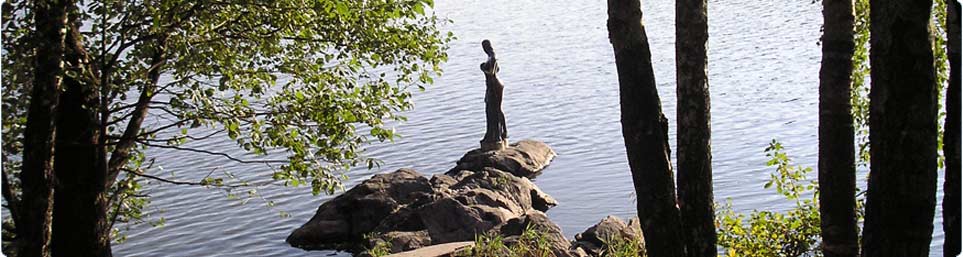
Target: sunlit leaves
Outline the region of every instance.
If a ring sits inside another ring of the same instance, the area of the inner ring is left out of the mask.
[[[100,106],[91,106],[104,116],[107,150],[112,151],[126,128],[141,94],[149,96],[147,122],[136,130],[138,143],[125,169],[147,171],[144,145],[188,147],[192,141],[232,139],[247,154],[242,157],[282,159],[284,163],[271,163],[273,178],[291,186],[310,185],[314,194],[331,193],[340,188],[346,169],[357,166],[375,167],[379,162],[363,155],[367,143],[391,140],[396,137],[390,121],[405,120],[399,113],[412,107],[411,92],[424,87],[440,74],[440,65],[447,60],[447,43],[454,36],[438,32],[438,26],[446,21],[433,16],[431,0],[327,0],[323,1],[259,0],[145,0],[131,1],[100,0],[79,2],[71,17],[78,26],[82,39],[79,43],[90,58],[89,62],[70,69],[81,82],[97,87],[103,98]],[[8,176],[16,173],[20,139],[31,69],[31,37],[32,19],[27,1],[8,1],[3,7],[3,134],[4,170]],[[142,220],[141,210],[149,201],[137,191],[143,178],[122,175],[111,190],[116,196],[114,215],[122,222]],[[206,177],[195,184],[214,187],[227,185],[224,181]],[[212,153],[195,157],[217,159],[222,149],[213,149]],[[231,157],[218,160],[255,163]]]
[[[720,207],[717,216],[718,235],[719,245],[723,247],[726,256],[773,257],[821,256],[818,241],[820,233],[818,210],[815,205],[807,205],[801,206],[784,213],[769,211],[754,211],[747,217],[742,214],[736,214],[729,203],[724,206]]]
[[[803,194],[807,192],[816,192],[818,188],[818,183],[814,180],[807,181],[807,174],[812,173],[812,168],[799,165],[792,165],[792,161],[784,151],[782,144],[773,139],[765,150],[766,154],[770,159],[765,165],[776,168],[776,172],[770,174],[771,178],[763,187],[768,188],[775,186],[776,191],[788,199],[793,200],[797,199]],[[799,182],[809,182],[804,184]]]
[[[384,127],[385,121],[403,119],[396,114],[411,107],[409,86],[424,88],[440,70],[439,65],[446,60],[445,43],[450,39],[436,31],[437,19],[424,11],[434,3],[430,1],[386,1],[320,1],[316,2],[278,1],[264,2],[244,1],[180,3],[186,5],[211,5],[198,11],[187,21],[197,29],[176,32],[170,39],[174,82],[181,90],[172,90],[171,106],[177,108],[178,118],[211,127],[220,127],[244,149],[256,154],[264,154],[273,149],[284,149],[291,162],[279,168],[274,177],[285,181],[289,185],[312,184],[315,193],[334,190],[340,186],[335,173],[346,168],[369,162],[361,155],[363,143],[390,140],[395,136],[392,129]],[[368,134],[357,134],[359,128],[367,128]]]
[[[754,211],[748,216],[736,213],[729,202],[717,208],[716,225],[719,229],[718,242],[725,250],[726,256],[775,256],[786,257],[809,256],[822,256],[819,250],[820,226],[820,218],[818,208],[818,183],[806,177],[813,169],[793,164],[792,160],[785,152],[780,142],[773,139],[765,150],[766,154],[770,159],[766,165],[770,167],[775,167],[776,171],[771,174],[771,178],[763,187],[773,188],[786,199],[795,202],[795,207],[786,212],[766,211]],[[811,198],[799,198],[802,196],[811,196]]]
[[[855,33],[855,45],[853,57],[853,72],[851,76],[851,97],[852,115],[854,120],[858,150],[857,157],[857,163],[861,166],[868,166],[870,157],[869,148],[869,94],[870,88],[867,80],[870,75],[869,48],[870,31],[869,0],[855,0],[854,7],[856,12],[854,25]]]

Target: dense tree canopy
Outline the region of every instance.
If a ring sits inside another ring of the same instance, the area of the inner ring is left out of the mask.
[[[140,196],[134,192],[138,178],[150,178],[145,149],[151,146],[198,152],[198,158],[223,158],[227,161],[276,164],[273,178],[292,185],[310,184],[315,194],[340,189],[341,171],[349,167],[376,163],[362,154],[364,143],[391,139],[394,135],[386,121],[403,119],[397,112],[410,108],[410,89],[422,88],[440,73],[439,64],[446,60],[446,44],[452,36],[438,31],[440,20],[428,12],[434,3],[430,0],[306,1],[210,0],[80,1],[71,4],[66,48],[70,47],[65,76],[76,84],[87,101],[81,107],[96,119],[87,128],[100,132],[97,141],[103,148],[110,198],[113,204]],[[10,208],[15,208],[24,127],[34,65],[32,59],[37,47],[34,26],[35,9],[31,1],[6,1],[3,10],[3,162],[4,196]],[[272,159],[236,156],[185,147],[184,143],[227,136],[254,157],[272,153]],[[138,214],[136,204],[116,209],[121,217]],[[218,186],[220,180],[203,180],[195,183]]]

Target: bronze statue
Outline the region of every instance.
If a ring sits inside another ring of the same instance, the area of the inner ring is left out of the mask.
[[[501,108],[504,87],[496,75],[499,69],[492,46],[489,40],[482,40],[482,46],[484,51],[488,56],[488,60],[479,66],[485,75],[486,83],[486,93],[485,97],[486,109],[486,120],[487,122],[486,133],[480,144],[483,150],[500,150],[506,147],[507,129],[504,115]]]

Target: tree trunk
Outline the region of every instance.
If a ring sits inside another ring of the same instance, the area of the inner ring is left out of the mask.
[[[960,88],[960,68],[959,63],[961,56],[960,50],[961,38],[960,3],[954,0],[948,0],[947,5],[947,12],[946,29],[948,37],[947,44],[948,57],[950,61],[950,76],[946,99],[946,117],[944,125],[944,140],[943,148],[945,159],[945,172],[943,208],[943,226],[945,234],[944,247],[944,256],[957,256],[961,251],[961,200],[960,173],[961,169],[960,112],[961,93]]]
[[[24,134],[24,154],[21,175],[22,196],[20,210],[20,220],[16,221],[18,248],[18,257],[49,256],[54,187],[55,179],[52,166],[54,157],[53,144],[56,132],[54,124],[61,82],[64,74],[63,67],[64,35],[67,0],[54,0],[52,1],[35,1],[33,10],[37,38],[35,58],[34,81]]]
[[[855,257],[858,253],[858,242],[855,206],[855,138],[854,121],[851,114],[851,95],[853,64],[852,60],[855,47],[854,28],[855,12],[852,0],[823,0],[824,33],[822,39],[822,62],[820,72],[819,101],[819,146],[818,175],[821,225],[822,251],[825,257]]]
[[[937,169],[937,90],[932,39],[930,28],[932,0],[871,0],[871,48],[870,52],[871,68],[870,121],[871,165],[862,248],[864,256],[928,256],[936,203]]]
[[[651,55],[643,25],[639,0],[608,0],[608,26],[610,41],[613,44],[620,86],[621,124],[629,163],[636,192],[637,208],[643,231],[648,255],[653,257],[676,256],[684,256],[684,248],[681,238],[681,219],[677,206],[671,166],[667,132],[668,122],[662,112],[651,61]]]
[[[99,92],[92,82],[68,78],[64,82],[65,90],[60,100],[61,115],[57,121],[56,151],[59,157],[55,162],[55,172],[60,182],[55,193],[55,199],[52,244],[52,252],[54,257],[98,257],[111,256],[110,239],[110,222],[107,216],[109,202],[104,181],[107,177],[105,148],[101,144],[100,126],[97,112],[100,108]],[[76,27],[72,27],[66,41],[68,63],[77,70],[88,61]]]
[[[678,132],[677,141],[679,207],[681,211],[681,216],[687,256],[696,257],[712,257],[717,255],[714,219],[710,137],[711,139],[710,107],[707,72],[707,51],[706,47],[708,35],[706,0],[676,0],[676,33],[677,115]]]
[[[103,186],[106,175],[106,168],[101,149],[97,143],[99,139],[97,123],[91,123],[93,111],[83,91],[91,89],[74,80],[68,79],[65,82],[66,90],[61,98],[62,115],[57,124],[58,132],[56,146],[58,157],[55,162],[55,172],[60,182],[55,193],[54,217],[52,243],[53,256],[110,256],[110,231],[106,210],[106,190]]]

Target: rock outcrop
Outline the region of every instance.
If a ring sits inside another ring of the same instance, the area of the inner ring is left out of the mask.
[[[480,170],[487,167],[509,172],[517,176],[530,178],[534,178],[545,167],[549,164],[556,154],[548,145],[542,142],[533,140],[522,140],[513,144],[509,145],[506,149],[497,151],[484,151],[480,149],[473,150],[465,154],[461,159],[457,161],[457,166],[448,172],[449,174],[465,170]]]
[[[526,229],[530,229],[539,234],[551,250],[553,255],[557,257],[580,257],[587,256],[584,251],[578,248],[572,247],[572,242],[566,239],[561,229],[553,222],[541,211],[534,210],[528,212],[521,216],[508,221],[502,225],[497,230],[501,236],[505,236],[505,243],[508,245],[515,243],[520,235],[524,233]]]
[[[391,173],[376,175],[335,198],[321,205],[312,219],[289,235],[286,241],[292,246],[305,249],[349,249],[351,244],[355,244],[361,241],[365,235],[374,231],[416,231],[424,227],[418,219],[410,218],[409,212],[434,201],[437,196],[428,180],[418,172],[410,169],[400,169]]]
[[[348,250],[365,256],[364,250],[379,247],[398,256],[451,256],[473,245],[477,234],[496,234],[503,238],[503,243],[509,246],[519,243],[527,229],[533,229],[556,257],[574,257],[601,256],[609,243],[614,239],[643,241],[638,219],[630,219],[627,223],[616,217],[610,216],[576,236],[574,241],[567,240],[559,227],[546,216],[545,212],[559,203],[528,179],[538,174],[555,157],[555,152],[545,144],[537,141],[524,140],[497,151],[472,150],[459,160],[456,167],[443,174],[436,174],[429,179],[413,169],[402,169],[389,173],[376,175],[335,198],[323,203],[311,219],[288,236],[287,241],[292,246],[310,250],[319,249]]]
[[[524,140],[498,151],[471,151],[458,162],[458,166],[445,174],[436,174],[430,179],[411,169],[400,169],[394,172],[376,175],[335,198],[322,204],[311,219],[288,236],[287,242],[295,247],[306,249],[337,249],[357,252],[361,249],[387,243],[391,252],[400,252],[444,243],[474,240],[475,235],[505,230],[505,236],[510,236],[518,230],[513,224],[537,223],[548,230],[552,244],[562,253],[569,249],[570,243],[564,239],[560,229],[542,213],[558,203],[528,179],[542,170],[556,154],[545,143],[529,140]]]
[[[482,234],[509,220],[523,215],[530,210],[546,211],[550,207],[555,206],[557,202],[539,189],[526,178],[521,178],[499,170],[490,168],[485,168],[479,171],[462,170],[453,176],[458,182],[448,186],[446,191],[442,191],[438,194],[445,196],[438,200],[426,205],[418,210],[418,214],[431,236],[432,242],[439,243],[473,240],[477,234]],[[441,181],[446,179],[435,179]]]
[[[608,216],[595,225],[583,232],[575,235],[575,240],[571,247],[580,249],[591,256],[601,256],[603,250],[607,249],[607,244],[616,240],[630,240],[640,242],[644,241],[643,235],[640,226],[639,220],[636,218],[629,219],[628,224],[618,217],[612,216]]]

